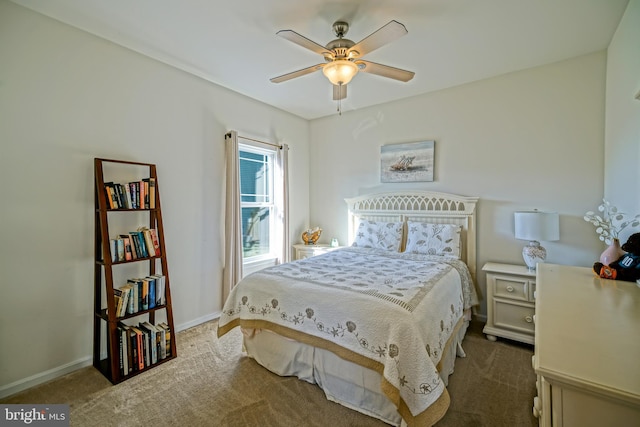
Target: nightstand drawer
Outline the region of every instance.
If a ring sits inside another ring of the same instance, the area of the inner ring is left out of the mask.
[[[325,244],[308,245],[304,244],[293,244],[294,250],[294,260],[306,259],[307,258],[323,254],[341,248],[339,247],[333,247],[329,245]]]
[[[494,287],[493,292],[493,297],[501,297],[525,301],[529,301],[528,288],[528,280],[511,277],[495,275],[493,283]]]
[[[493,301],[494,326],[500,328],[504,328],[527,333],[533,333],[535,328],[533,318],[535,312],[535,308],[529,304],[522,304],[511,302],[507,302],[495,299]]]

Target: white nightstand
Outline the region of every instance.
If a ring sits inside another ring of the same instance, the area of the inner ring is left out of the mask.
[[[481,269],[486,272],[487,302],[487,322],[483,330],[489,340],[495,341],[497,336],[519,341],[530,344],[534,344],[534,327],[536,275],[536,271],[531,271],[525,266],[488,262]]]
[[[314,245],[298,244],[293,245],[294,249],[294,260],[303,259],[318,255],[323,254],[336,249],[338,249],[341,247],[332,247],[327,244],[316,244]]]

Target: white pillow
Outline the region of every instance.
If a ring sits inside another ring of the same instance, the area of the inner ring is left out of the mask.
[[[360,219],[360,223],[355,233],[355,238],[352,246],[357,247],[385,249],[391,251],[399,251],[402,237],[403,222],[383,222],[371,221],[364,219]]]
[[[446,224],[436,224],[408,221],[407,225],[408,229],[407,242],[405,252],[410,253],[446,256],[453,256],[460,259],[460,236],[462,227],[460,225]]]

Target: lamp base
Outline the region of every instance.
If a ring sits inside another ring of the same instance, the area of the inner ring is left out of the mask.
[[[535,271],[537,262],[544,263],[546,256],[546,249],[540,245],[539,241],[530,241],[528,245],[524,247],[522,252],[523,258],[526,264],[530,271]]]

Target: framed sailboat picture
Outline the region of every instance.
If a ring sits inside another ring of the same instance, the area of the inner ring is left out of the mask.
[[[381,182],[385,183],[404,182],[433,181],[434,173],[434,149],[435,141],[429,140],[427,141],[393,144],[385,145],[381,146]]]

